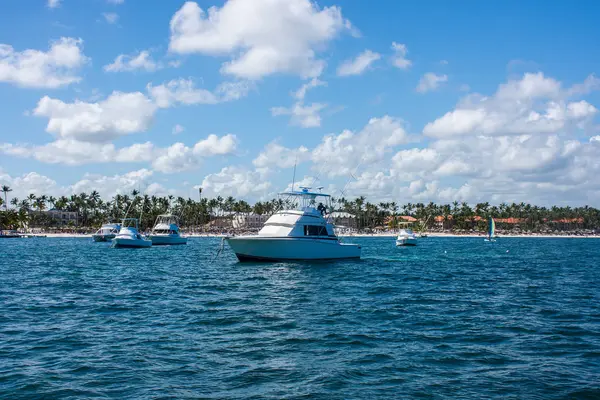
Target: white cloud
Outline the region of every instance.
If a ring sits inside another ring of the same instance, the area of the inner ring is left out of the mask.
[[[247,82],[224,82],[217,87],[214,93],[208,90],[196,88],[193,80],[177,79],[158,86],[147,85],[147,90],[158,106],[162,108],[166,108],[178,103],[183,105],[204,104],[215,104],[239,99],[246,96],[253,85]]]
[[[216,88],[215,92],[220,102],[224,102],[236,100],[240,99],[247,96],[250,90],[254,89],[254,84],[248,81],[237,81],[235,82],[223,82]]]
[[[189,147],[179,142],[165,148],[156,147],[150,142],[134,144],[123,148],[116,148],[114,144],[110,143],[105,144],[84,142],[68,139],[61,139],[42,146],[0,144],[0,152],[9,155],[25,158],[32,158],[45,163],[54,164],[79,165],[95,163],[138,163],[142,162],[151,163],[154,169],[161,172],[172,173],[197,168],[204,158],[235,153],[237,146],[237,139],[235,135],[228,134],[221,137],[211,135]]]
[[[237,139],[235,135],[229,134],[221,137],[211,134],[205,139],[198,142],[192,147],[188,147],[181,143],[176,143],[165,149],[160,149],[155,152],[154,158],[152,165],[154,170],[165,173],[174,173],[198,168],[201,164],[204,158],[220,155],[225,155],[234,153],[237,147]]]
[[[366,71],[371,65],[373,63],[381,58],[381,54],[369,50],[365,50],[354,59],[345,61],[338,67],[337,72],[337,76],[344,76],[359,75]]]
[[[270,182],[264,180],[262,174],[256,171],[248,170],[242,167],[230,166],[222,169],[220,172],[207,175],[204,179],[201,185],[206,196],[215,196],[219,195],[224,197],[233,196],[238,198],[261,197],[265,195],[271,186]]]
[[[296,91],[291,94],[297,101],[290,107],[273,107],[270,109],[272,116],[276,116],[291,115],[290,124],[307,128],[319,127],[321,124],[321,117],[320,112],[328,106],[327,104],[319,103],[312,103],[309,105],[304,105],[304,100],[307,93],[310,89],[322,86],[326,86],[326,83],[316,78],[314,78],[305,83]]]
[[[142,193],[145,192],[144,188],[151,184],[147,181],[154,175],[152,171],[145,169],[135,170],[121,175],[105,176],[97,174],[86,174],[83,179],[70,186],[67,190],[70,193],[90,192],[94,190],[98,191],[104,198],[111,198],[117,194],[129,194],[134,190],[142,189]]]
[[[152,84],[148,84],[147,88],[150,95],[155,101],[158,106],[162,108],[166,108],[171,106],[176,103],[179,103],[187,105],[196,104],[216,104],[218,101],[216,96],[208,90],[195,88],[194,82],[191,80],[180,79],[156,86],[152,86]]]
[[[169,47],[172,52],[181,53],[199,53],[218,56],[230,54],[233,58],[222,66],[223,73],[247,79],[257,79],[276,73],[286,73],[299,75],[303,77],[316,77],[320,75],[326,63],[317,58],[316,52],[333,39],[341,32],[350,28],[350,23],[343,19],[340,8],[334,6],[321,9],[314,3],[308,0],[273,1],[269,0],[228,0],[221,8],[214,6],[205,11],[195,2],[188,1],[173,16],[170,23],[171,35]]]
[[[49,118],[46,131],[55,135],[59,138],[93,142],[107,142],[119,136],[145,131],[149,128],[157,106],[141,92],[128,93],[114,92],[106,99],[96,103],[89,103],[78,100],[72,103],[66,103],[60,100],[44,96],[33,111],[33,115]]]
[[[113,12],[107,13],[102,13],[102,14],[105,20],[108,24],[114,24],[118,21],[119,17],[119,15]]]
[[[129,55],[122,54],[116,57],[113,63],[104,66],[104,70],[107,72],[120,72],[140,70],[144,70],[148,72],[152,72],[157,70],[163,68],[162,64],[155,62],[151,57],[149,50],[139,52],[136,56],[135,54]]]
[[[395,54],[392,58],[392,64],[398,68],[403,69],[408,69],[412,65],[412,61],[411,61],[406,58],[408,51],[406,44],[401,44],[393,42],[391,47]]]
[[[5,44],[0,44],[0,82],[12,83],[18,86],[34,88],[55,88],[79,82],[81,78],[76,74],[78,69],[89,60],[83,53],[83,40],[64,37],[56,41],[51,42],[49,50],[45,52],[32,49],[28,49],[21,52],[15,51],[12,46]]]
[[[171,134],[176,135],[185,131],[185,128],[181,125],[177,124],[173,127],[172,132],[173,133]]]
[[[232,101],[246,95],[253,85],[243,82],[225,82],[218,86],[214,93],[204,89],[197,89],[191,80],[179,79],[157,86],[147,85],[149,97],[140,92],[125,93],[119,92],[114,92],[106,99],[96,102],[88,102],[76,100],[72,103],[68,103],[45,96],[39,101],[37,106],[31,113],[35,116],[48,118],[47,132],[53,134],[59,139],[66,139],[90,142],[108,142],[120,136],[146,131],[150,126],[157,109],[170,107],[175,105],[214,104],[227,101]]]
[[[321,123],[321,119],[320,112],[327,107],[327,104],[317,103],[312,103],[309,105],[305,105],[301,102],[297,102],[291,108],[279,107],[274,107],[270,109],[273,116],[291,115],[290,123],[293,125],[297,125],[306,128],[320,127]]]
[[[17,177],[12,177],[5,172],[0,167],[0,182],[11,187],[14,190],[8,195],[12,198],[16,198],[23,199],[31,193],[36,195],[49,194],[62,194],[62,191],[58,192],[58,186],[55,180],[35,172],[30,172]]]
[[[48,0],[47,3],[47,7],[50,8],[56,8],[60,6],[61,2],[61,0]]]
[[[425,126],[422,132],[428,136],[441,138],[465,135],[498,135],[551,134],[566,130],[572,127],[582,127],[597,113],[597,109],[586,101],[572,102],[567,101],[570,90],[563,90],[559,82],[540,73],[535,74],[527,73],[519,80],[513,80],[501,85],[493,96],[489,97],[474,94],[466,97],[459,103],[455,109]]]
[[[467,141],[456,139],[435,141],[429,148],[415,148],[399,151],[393,156],[389,171],[368,170],[349,186],[353,191],[364,194],[368,190],[369,195],[377,198],[407,201],[488,201],[492,202],[533,201],[543,204],[562,201],[564,194],[557,196],[556,190],[569,188],[574,192],[570,194],[573,200],[585,198],[600,185],[595,182],[595,176],[600,170],[600,163],[594,155],[600,148],[597,143],[563,139],[556,135],[546,136],[523,135],[491,137],[477,136]]]
[[[566,93],[570,96],[584,95],[596,90],[600,90],[600,79],[596,77],[593,73],[592,75],[588,76],[583,83],[573,85]]]
[[[403,121],[389,116],[385,116],[381,118],[372,118],[364,128],[358,133],[346,130],[338,135],[326,135],[322,141],[312,152],[312,158],[318,168],[321,168],[331,177],[348,175],[361,164],[369,165],[379,163],[389,151],[398,145],[408,142],[409,138],[403,126]]]
[[[505,100],[522,100],[542,98],[555,98],[559,96],[561,92],[561,83],[552,78],[545,77],[543,73],[525,73],[522,79],[518,80],[511,80],[506,83],[500,85],[495,95],[498,99]]]
[[[12,177],[0,169],[0,181],[12,187],[11,197],[15,197],[23,199],[30,193],[37,195],[67,196],[84,192],[88,193],[94,190],[98,191],[104,199],[109,199],[116,194],[130,194],[132,190],[146,187],[149,183],[149,179],[153,176],[153,172],[146,169],[142,169],[125,173],[120,175],[105,176],[94,174],[85,174],[82,179],[69,186],[59,186],[56,181],[48,177],[35,172],[27,173],[17,177]]]
[[[448,78],[446,74],[438,75],[434,73],[428,72],[423,75],[418,84],[415,90],[420,93],[424,93],[436,90],[442,83],[447,82]]]
[[[112,4],[119,5],[124,3],[124,0],[107,0],[108,3]]]
[[[274,141],[266,145],[264,149],[253,161],[255,167],[267,170],[272,167],[287,168],[293,167],[297,163],[299,164],[310,159],[310,152],[308,148],[301,146],[295,149],[287,148]]]
[[[305,97],[308,90],[321,86],[325,86],[328,84],[327,83],[316,78],[314,78],[309,81],[301,86],[297,91],[292,94],[293,97],[300,101],[304,100]]]
[[[102,144],[83,142],[67,139],[61,139],[45,145],[35,146],[4,144],[0,145],[0,151],[6,154],[27,158],[32,157],[41,162],[53,164],[79,165],[93,163],[124,162],[139,162],[143,161],[150,162],[153,158],[154,150],[154,146],[149,142],[134,145],[120,149],[116,149],[112,143]]]

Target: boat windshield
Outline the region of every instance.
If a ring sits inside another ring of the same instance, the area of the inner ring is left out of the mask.
[[[164,225],[163,224],[168,226],[173,225],[178,225],[178,218],[174,215],[159,215],[156,220],[154,226],[160,225]]]
[[[314,209],[318,211],[324,216],[332,210],[331,201],[331,196],[320,192],[312,192],[309,187],[302,187],[300,191],[292,191],[279,193],[279,203],[281,209],[305,211],[308,209]]]

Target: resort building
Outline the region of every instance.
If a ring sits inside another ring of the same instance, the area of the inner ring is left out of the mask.
[[[57,209],[53,209],[43,212],[44,213],[55,221],[57,226],[77,226],[79,218],[78,217],[78,212],[55,210]]]

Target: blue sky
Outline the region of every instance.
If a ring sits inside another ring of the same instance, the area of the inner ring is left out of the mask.
[[[195,186],[202,185],[209,195],[231,195],[253,201],[287,188],[291,178],[294,160],[298,160],[297,180],[327,187],[335,196],[347,184],[346,197],[365,195],[371,200],[416,201],[528,201],[544,204],[598,205],[600,199],[598,118],[600,54],[597,50],[599,5],[588,0],[575,3],[448,1],[397,2],[331,1],[286,0],[177,1],[105,0],[25,0],[3,2],[0,17],[0,180],[21,197],[30,192],[61,194],[96,189],[106,196],[139,188],[150,193],[195,196]]]

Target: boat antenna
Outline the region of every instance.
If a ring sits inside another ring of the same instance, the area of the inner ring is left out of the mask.
[[[358,169],[362,163],[364,158],[363,156],[353,171],[349,174],[350,176],[343,188],[340,191],[341,195],[344,196],[345,196],[345,192],[348,185],[354,180],[354,181],[358,180],[355,175]]]
[[[139,229],[141,229],[142,221],[143,223],[143,214],[144,202],[142,202],[141,205],[140,219],[139,224]]]
[[[127,209],[125,213],[124,219],[126,219],[129,212],[131,208],[137,199],[137,195],[136,198],[135,196],[131,203]]]
[[[295,181],[296,170],[297,162],[297,154],[296,156],[294,166],[293,174],[292,191],[291,189],[292,193],[294,191]]]

